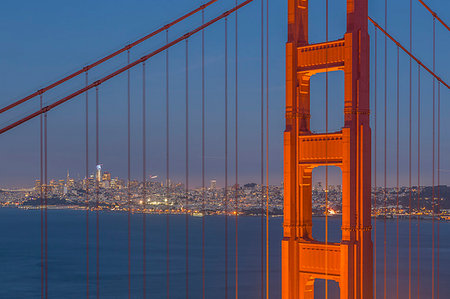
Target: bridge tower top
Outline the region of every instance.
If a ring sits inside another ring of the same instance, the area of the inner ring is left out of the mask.
[[[314,298],[314,280],[318,278],[337,281],[340,287],[341,298],[372,298],[372,275],[371,206],[370,190],[371,186],[371,134],[369,124],[369,38],[367,30],[367,0],[347,0],[347,31],[342,39],[314,44],[308,43],[308,0],[288,0],[288,41],[286,45],[286,129],[284,133],[284,237],[282,243],[282,290],[284,299]],[[312,229],[312,170],[319,166],[338,166],[342,171],[342,239],[340,243],[321,242],[313,238]],[[332,71],[343,71],[345,84],[344,103],[344,124],[341,132],[313,134],[310,129],[310,77],[318,73],[326,73]]]
[[[308,0],[288,0],[288,42],[292,42],[300,46],[308,44]],[[362,29],[363,31],[367,31],[368,21],[368,0],[347,0],[347,32],[352,32],[356,30]]]

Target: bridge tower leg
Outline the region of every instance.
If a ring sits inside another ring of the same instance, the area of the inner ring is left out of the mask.
[[[367,0],[347,0],[347,30],[342,39],[316,44],[308,44],[308,0],[288,0],[288,41],[286,45],[286,129],[284,133],[284,234],[282,242],[282,299],[314,298],[314,279],[330,279],[339,283],[341,298],[362,299],[373,299],[373,271],[371,229],[371,134],[369,122],[369,38],[367,28]],[[314,239],[312,233],[312,170],[316,167],[326,165],[341,167],[342,173],[342,238],[340,243],[325,243]],[[343,71],[345,80],[344,111],[344,126],[341,131],[325,134],[310,133],[310,77],[325,71]]]

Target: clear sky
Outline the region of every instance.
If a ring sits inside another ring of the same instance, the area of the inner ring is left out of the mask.
[[[169,22],[205,2],[197,0],[128,1],[53,1],[2,1],[0,16],[3,44],[0,50],[1,80],[0,106],[4,106],[102,57]],[[240,182],[259,181],[260,163],[260,1],[256,1],[239,11],[239,68],[239,154]],[[219,185],[223,185],[224,159],[224,22],[220,21],[206,30],[207,169],[206,180],[217,179]],[[269,53],[270,182],[278,185],[282,180],[282,133],[284,129],[284,85],[287,0],[270,0]],[[68,169],[74,178],[84,177],[84,96],[73,99],[48,114],[49,134],[49,178],[64,178]],[[127,164],[126,129],[126,76],[122,75],[100,87],[100,164],[114,176],[126,177]],[[32,186],[35,179],[39,177],[39,118],[0,136],[0,187]],[[158,55],[147,62],[147,172],[165,178],[165,56]],[[171,153],[171,177],[176,181],[182,181],[184,176],[185,42],[170,49]],[[192,187],[200,185],[201,141],[201,40],[198,34],[189,40],[190,177]],[[421,82],[421,167],[423,184],[431,184],[432,146],[432,77],[422,71]],[[395,185],[396,129],[396,47],[388,41],[387,95],[388,151],[388,184]],[[408,184],[409,92],[409,59],[400,52],[400,174],[401,184]],[[132,177],[141,178],[142,162],[142,66],[132,69]],[[413,0],[413,53],[428,66],[432,68],[432,18],[417,0]],[[384,162],[384,38],[378,31],[378,148],[377,155],[378,185],[383,181]],[[234,183],[234,96],[235,92],[234,15],[229,20],[228,52],[229,64],[229,181]],[[388,0],[387,30],[409,49],[409,0]],[[448,185],[450,178],[450,146],[448,113],[450,109],[448,90],[441,86],[441,182]],[[339,130],[343,122],[343,73],[330,73],[330,131]],[[312,78],[312,130],[318,132],[325,130],[324,105],[324,75]],[[448,83],[450,33],[436,22],[436,73]],[[310,43],[325,40],[324,0],[310,2]],[[330,0],[330,40],[342,38],[345,30],[345,0]],[[417,65],[413,63],[413,185],[417,180]],[[43,96],[45,103],[50,103],[83,86],[84,76]],[[0,116],[2,126],[37,109],[40,101],[37,97],[22,108]],[[94,92],[90,92],[90,172],[95,170],[95,145]],[[136,59],[165,44],[164,35],[160,35],[132,50],[131,59]],[[88,74],[91,82],[126,64],[126,54]],[[170,30],[171,40],[202,24],[200,13]],[[446,0],[428,0],[427,2],[446,22],[450,24],[450,3]],[[384,27],[384,1],[371,0],[369,4],[369,15]],[[207,21],[235,5],[233,0],[220,0],[205,13]],[[374,114],[374,26],[368,24],[372,39],[371,88],[372,118]],[[339,184],[339,172],[331,171],[330,183]],[[314,181],[323,180],[323,170],[314,172]]]

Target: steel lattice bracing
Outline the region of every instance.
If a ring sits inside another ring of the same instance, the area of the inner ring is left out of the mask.
[[[339,283],[341,298],[372,298],[373,282],[372,242],[371,237],[371,133],[369,123],[369,37],[367,29],[367,0],[359,0],[347,1],[347,30],[343,39],[312,45],[308,44],[308,0],[288,0],[288,40],[286,48],[286,128],[284,135],[284,235],[282,243],[282,288],[283,298],[314,298],[314,282],[315,278],[334,280]],[[343,192],[342,201],[342,243],[325,243],[313,239],[312,230],[312,171],[315,167],[328,165],[341,167]],[[329,71],[344,71],[345,85],[345,123],[341,131],[327,134],[313,134],[310,130],[310,78],[315,74]]]

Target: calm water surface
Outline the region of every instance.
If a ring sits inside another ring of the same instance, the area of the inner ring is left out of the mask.
[[[40,210],[0,209],[0,298],[40,298],[40,272]],[[48,210],[48,282],[50,298],[86,298],[86,215],[85,211]],[[100,230],[100,298],[128,298],[128,230],[126,213],[101,212],[99,216]],[[239,217],[238,240],[239,298],[261,298],[261,217]],[[147,294],[149,298],[166,298],[166,215],[147,215]],[[207,216],[206,224],[206,298],[225,298],[225,242],[224,231],[225,216]],[[170,215],[169,219],[170,227],[170,298],[185,298],[185,216]],[[202,217],[189,217],[189,298],[202,298],[202,264],[201,247]],[[143,253],[142,244],[142,215],[131,216],[131,289],[132,298],[142,298],[143,271],[142,264]],[[281,258],[282,218],[270,218],[270,298],[280,298],[281,280]],[[422,221],[420,240],[420,298],[431,298],[431,221]],[[450,238],[450,223],[440,223],[440,298],[450,298]],[[396,282],[396,220],[387,220],[387,298],[394,298]],[[400,271],[400,298],[408,298],[408,221],[401,220],[399,241]],[[377,297],[383,298],[384,284],[384,226],[383,221],[377,220]],[[228,274],[229,298],[234,297],[235,287],[235,226],[234,217],[228,217],[229,237]],[[90,223],[90,241],[89,260],[90,291],[93,299],[95,294],[96,261],[95,214],[91,212]],[[417,225],[413,221],[412,234],[412,298],[417,298]],[[330,219],[330,241],[340,241],[340,219]],[[324,239],[324,218],[314,218],[314,238]],[[318,281],[315,286],[316,298],[324,298],[324,281]],[[330,298],[339,298],[336,284],[330,283]]]

